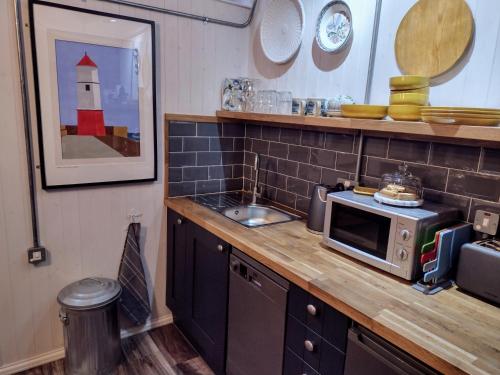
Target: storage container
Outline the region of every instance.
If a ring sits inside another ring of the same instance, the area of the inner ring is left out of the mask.
[[[104,278],[86,278],[69,285],[62,289],[57,298],[61,307],[59,315],[60,319],[63,324],[65,352],[65,366],[66,374],[73,375],[92,375],[111,374],[115,372],[122,358],[119,326],[117,312],[117,302],[121,292],[121,287],[117,281]]]

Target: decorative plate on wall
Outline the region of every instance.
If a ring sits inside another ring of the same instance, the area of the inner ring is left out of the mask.
[[[446,73],[458,64],[466,55],[474,39],[474,19],[470,8],[465,0],[420,0],[413,5],[405,15],[398,28],[395,41],[395,53],[397,62],[400,69],[404,74],[424,76],[433,79]]]
[[[318,16],[316,27],[316,40],[320,48],[324,51],[330,53],[334,53],[339,52],[345,48],[352,37],[352,15],[349,7],[344,1],[338,0],[334,0],[325,5]]]
[[[269,60],[277,64],[283,64],[289,61],[296,53],[299,49],[302,41],[304,31],[305,19],[303,4],[301,0],[272,0],[266,9],[260,27],[260,39],[262,48],[265,55]]]

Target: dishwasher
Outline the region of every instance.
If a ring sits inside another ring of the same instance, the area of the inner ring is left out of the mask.
[[[289,285],[287,281],[237,249],[233,249],[230,259],[228,338],[226,370],[227,375],[271,375],[282,374],[285,333],[287,297]]]
[[[344,375],[363,375],[367,374],[376,375],[436,375],[440,374],[415,358],[368,330],[360,326],[356,326],[349,329],[345,368]]]

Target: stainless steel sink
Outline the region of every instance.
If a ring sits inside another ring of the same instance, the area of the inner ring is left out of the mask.
[[[290,214],[276,208],[267,206],[250,204],[248,205],[242,205],[225,209],[221,211],[223,215],[247,227],[256,227],[266,225],[288,222],[293,220],[300,219],[298,216]]]

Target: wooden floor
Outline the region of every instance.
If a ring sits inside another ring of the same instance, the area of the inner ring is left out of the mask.
[[[213,373],[203,360],[187,341],[175,326],[171,324],[151,331],[124,339],[122,343],[124,359],[118,370],[117,375],[154,375],[158,374],[173,375],[213,375]],[[54,362],[19,373],[17,375],[65,375],[63,360],[59,360]]]

